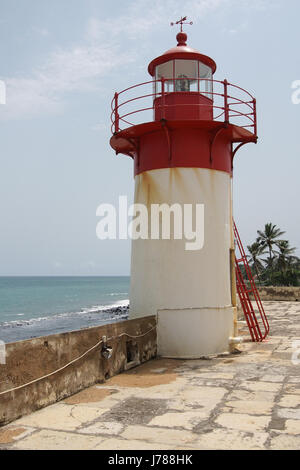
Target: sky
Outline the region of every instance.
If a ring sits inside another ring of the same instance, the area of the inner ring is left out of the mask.
[[[280,227],[300,255],[299,207],[300,165],[300,106],[292,103],[292,83],[300,78],[299,29],[300,1],[296,0],[141,0],[114,1],[82,0],[0,0],[0,79],[6,83],[6,105],[0,104],[0,275],[128,275],[130,271],[130,240],[99,240],[96,236],[96,210],[100,203],[117,204],[119,195],[127,195],[132,202],[134,186],[132,159],[123,155],[116,156],[110,146],[110,105],[114,92],[150,79],[147,68],[149,62],[176,44],[176,29],[169,24],[186,14],[194,26],[186,26],[189,45],[214,59],[217,64],[216,80],[226,79],[246,89],[257,98],[259,142],[243,147],[237,154],[234,170],[234,216],[245,246],[256,239],[256,231],[269,221]]]

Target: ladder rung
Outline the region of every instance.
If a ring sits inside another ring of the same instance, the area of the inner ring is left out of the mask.
[[[238,321],[238,325],[243,325],[247,324],[251,335],[252,341],[260,342],[266,337],[269,332],[269,324],[261,302],[260,297],[255,284],[250,267],[241,242],[235,223],[233,222],[234,233],[240,257],[235,259],[236,265],[236,277],[237,291],[245,317],[247,321],[242,322]],[[253,294],[259,311],[255,313],[249,294]],[[247,284],[250,284],[250,287],[246,286],[246,281],[244,280],[241,268],[245,269],[248,281]],[[263,324],[265,331],[264,335],[261,331],[262,324]],[[258,322],[257,314],[259,314],[260,325]],[[244,264],[240,268],[240,263]]]

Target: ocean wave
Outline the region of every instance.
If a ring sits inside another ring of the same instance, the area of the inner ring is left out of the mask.
[[[115,293],[111,293],[107,295],[112,296],[126,295],[129,293],[127,292],[119,292]]]
[[[114,304],[102,305],[98,305],[86,308],[82,308],[80,311],[75,313],[79,315],[82,313],[95,313],[113,309],[115,309],[123,307],[128,307],[129,305],[129,299],[125,299],[117,302]]]
[[[29,319],[30,320],[15,320],[0,322],[0,328],[12,328],[32,325],[47,321],[54,321],[58,319],[77,317],[91,315],[95,315],[103,313],[106,314],[110,314],[112,319],[127,317],[129,303],[129,299],[124,299],[113,304],[103,305],[97,305],[90,307],[82,307],[79,311],[67,312]]]

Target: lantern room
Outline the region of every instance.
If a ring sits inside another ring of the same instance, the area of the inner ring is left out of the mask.
[[[207,138],[205,167],[210,168],[214,161],[218,169],[231,172],[233,158],[240,146],[248,142],[257,142],[256,111],[256,99],[244,89],[225,80],[221,81],[214,78],[217,67],[214,60],[187,45],[187,34],[181,30],[176,36],[177,45],[151,61],[147,68],[152,80],[132,85],[115,94],[111,104],[112,135],[110,143],[115,152],[131,156],[134,160],[135,175],[155,165],[159,167],[168,166],[171,160],[173,165],[178,164],[185,166],[194,165],[198,158],[198,145],[192,145],[193,139],[190,134],[194,132],[198,135],[209,130]],[[144,141],[151,137],[152,147],[156,138],[161,139],[168,144],[164,162],[155,160],[152,150],[146,158]],[[189,164],[185,157],[186,152],[179,149],[178,145],[173,145],[171,140],[176,140],[180,132],[186,134],[182,140],[184,147],[188,141],[191,147],[190,155],[195,155]],[[216,163],[222,158],[218,153],[218,142],[222,138],[229,142],[227,158],[222,157],[223,164]],[[236,150],[231,144],[237,144]],[[182,24],[184,18],[177,23]]]
[[[212,59],[187,46],[187,35],[183,32],[179,32],[176,38],[178,43],[176,47],[169,50],[159,57],[153,60],[149,65],[148,70],[150,74],[154,79],[153,85],[155,120],[166,119],[207,119],[209,120],[213,118],[213,75],[216,69],[216,64]],[[167,114],[162,117],[162,110],[167,105]],[[163,103],[162,95],[165,98]]]

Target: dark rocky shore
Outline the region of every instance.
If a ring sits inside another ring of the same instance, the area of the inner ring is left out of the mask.
[[[122,305],[109,308],[105,307],[99,309],[95,309],[91,311],[82,310],[81,312],[73,312],[55,315],[43,318],[13,322],[0,325],[0,339],[7,343],[43,336],[88,328],[95,326],[126,320],[129,313],[129,305]]]

